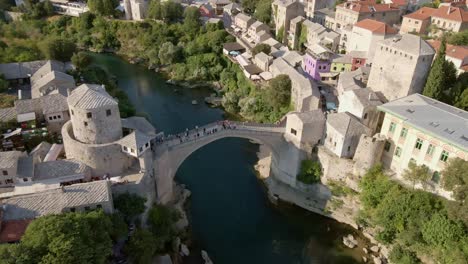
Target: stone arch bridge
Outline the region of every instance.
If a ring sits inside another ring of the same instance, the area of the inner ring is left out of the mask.
[[[166,203],[172,199],[173,195],[173,180],[178,169],[185,159],[197,150],[210,143],[223,138],[231,137],[248,139],[264,145],[270,149],[272,154],[271,173],[284,182],[288,184],[293,184],[295,180],[295,170],[290,169],[291,165],[287,156],[292,156],[290,144],[284,138],[285,127],[281,125],[259,124],[232,122],[227,123],[217,122],[205,126],[178,134],[180,136],[172,136],[165,138],[163,142],[157,142],[154,151],[154,162],[153,166],[155,174],[156,186],[156,197],[159,202]],[[297,149],[297,156],[300,150]],[[287,172],[292,173],[293,175],[288,174]]]

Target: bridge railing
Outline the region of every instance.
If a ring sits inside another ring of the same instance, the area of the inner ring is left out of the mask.
[[[263,133],[274,134],[283,133],[285,128],[281,126],[273,124],[262,124],[242,122],[236,122],[228,121],[230,122],[220,121],[221,122],[216,122],[194,129],[190,130],[174,135],[170,135],[166,137],[160,138],[156,141],[156,145],[170,147],[172,147],[180,145],[184,145],[191,142],[195,142],[206,138],[216,134],[222,133],[226,131],[234,131],[254,133],[259,134]]]

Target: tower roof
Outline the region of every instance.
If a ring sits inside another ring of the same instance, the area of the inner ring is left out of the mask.
[[[435,52],[431,45],[424,40],[420,37],[412,34],[403,34],[402,36],[398,35],[392,38],[386,39],[381,44],[389,47],[398,49],[409,53],[415,55],[430,55],[435,54]]]
[[[69,106],[85,109],[93,109],[100,108],[105,106],[118,105],[117,101],[107,93],[104,87],[100,85],[90,84],[82,84],[74,90],[68,98],[68,102]]]

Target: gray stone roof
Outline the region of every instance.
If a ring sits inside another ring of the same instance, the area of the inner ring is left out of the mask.
[[[138,151],[139,148],[144,146],[146,142],[147,143],[149,142],[155,137],[153,136],[145,135],[145,134],[137,130],[136,130],[119,140],[120,145],[130,148],[131,148]]]
[[[302,16],[298,16],[294,18],[289,22],[292,24],[294,24],[302,21],[306,19]]]
[[[231,3],[223,7],[224,10],[232,10],[236,9],[240,10],[240,6],[236,3]]]
[[[419,94],[414,94],[389,102],[378,107],[378,109],[385,112],[396,116],[402,119],[404,123],[431,135],[461,148],[465,151],[468,151],[468,112]]]
[[[334,63],[344,63],[351,64],[352,62],[352,57],[348,55],[338,55],[331,61]]]
[[[67,96],[67,89],[71,89],[75,87],[75,82],[73,77],[65,73],[57,71],[51,71],[40,78],[32,82],[31,92],[34,97],[39,97],[41,92],[47,92],[43,87],[51,87],[58,90],[62,95]]]
[[[375,92],[368,88],[362,88],[358,89],[354,89],[346,92],[354,94],[353,95],[356,97],[363,107],[372,106],[377,106],[382,104],[382,103]]]
[[[381,44],[386,47],[393,48],[412,54],[416,56],[423,55],[431,55],[436,53],[430,44],[429,44],[419,36],[411,34],[404,34],[402,35],[398,35],[392,38],[387,39],[382,41]]]
[[[61,160],[42,162],[35,165],[34,177],[33,180],[36,181],[41,180],[58,178],[67,176],[71,176],[84,174],[85,175],[90,173],[90,168],[86,165],[77,160],[73,160],[65,159],[66,160]]]
[[[310,123],[314,123],[318,121],[325,121],[326,119],[324,114],[322,110],[318,109],[317,110],[302,112],[296,112],[292,113],[294,114],[305,124]]]
[[[247,22],[253,19],[252,18],[252,17],[249,16],[243,13],[240,13],[236,15],[235,18],[235,19],[239,19],[245,22]]]
[[[1,200],[0,203],[5,207],[4,216],[4,220],[33,219],[42,216],[52,214],[59,214],[68,208],[88,206],[112,201],[110,186],[107,181],[96,181],[82,184],[76,184],[55,189],[26,195],[22,195]]]
[[[17,119],[16,118],[16,111],[15,107],[9,107],[7,108],[0,108],[0,122],[6,122]]]
[[[145,118],[144,117],[132,116],[132,117],[121,119],[122,125],[122,127],[140,131],[141,132],[148,135],[156,135],[156,130],[152,124]]]
[[[64,63],[58,61],[52,60],[47,60],[44,65],[37,70],[31,77],[31,82],[33,83],[44,77],[46,75],[53,71],[63,72],[65,71],[65,67]]]
[[[347,112],[337,113],[329,114],[327,118],[327,124],[334,128],[337,132],[346,137],[354,136],[358,136],[364,134],[369,135],[371,130],[364,125],[353,115]]]
[[[0,152],[0,168],[2,169],[6,169],[15,167],[17,165],[19,158],[19,157],[23,156],[23,153],[19,151],[8,151],[4,152]]]
[[[29,155],[34,157],[34,158],[38,157],[40,161],[44,160],[45,157],[50,149],[52,145],[49,143],[45,141],[43,141],[32,150],[29,154]]]
[[[40,98],[43,114],[57,113],[60,112],[68,111],[68,106],[67,99],[64,95],[60,94],[49,94],[51,95],[47,95]]]
[[[32,178],[34,174],[34,166],[33,157],[31,156],[23,156],[25,157],[20,157],[18,161],[18,166],[16,178]]]
[[[47,61],[43,60],[39,61],[24,62],[16,63],[12,63],[0,64],[0,74],[4,75],[5,79],[9,80],[18,79],[22,79],[31,77],[31,75],[44,65],[45,65]]]
[[[296,51],[287,51],[282,57],[287,63],[294,67],[296,67],[297,64],[302,62],[303,60],[303,56]]]
[[[68,97],[68,104],[71,106],[83,109],[93,109],[113,105],[118,105],[117,101],[106,92],[105,88],[100,85],[90,84],[82,84],[73,91]]]
[[[55,113],[59,112],[68,111],[68,106],[66,97],[60,94],[52,94],[44,96],[39,98],[20,100],[15,101],[15,106],[16,114],[21,114],[33,112],[37,113],[41,112],[44,114]]]
[[[255,60],[258,60],[264,63],[265,63],[269,60],[270,56],[269,56],[263,52],[261,52],[255,55]]]

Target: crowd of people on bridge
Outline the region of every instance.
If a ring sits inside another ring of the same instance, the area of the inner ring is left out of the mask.
[[[164,135],[156,138],[155,141],[156,144],[162,144],[165,142],[169,142],[173,140],[178,140],[179,143],[181,143],[200,138],[206,135],[210,135],[219,131],[217,130],[235,129],[237,128],[236,124],[232,123],[228,120],[224,120],[216,122],[216,125],[207,127],[200,128],[197,126],[195,126],[195,129],[190,130],[186,128],[185,132],[179,133],[174,135],[170,134],[166,136]]]

